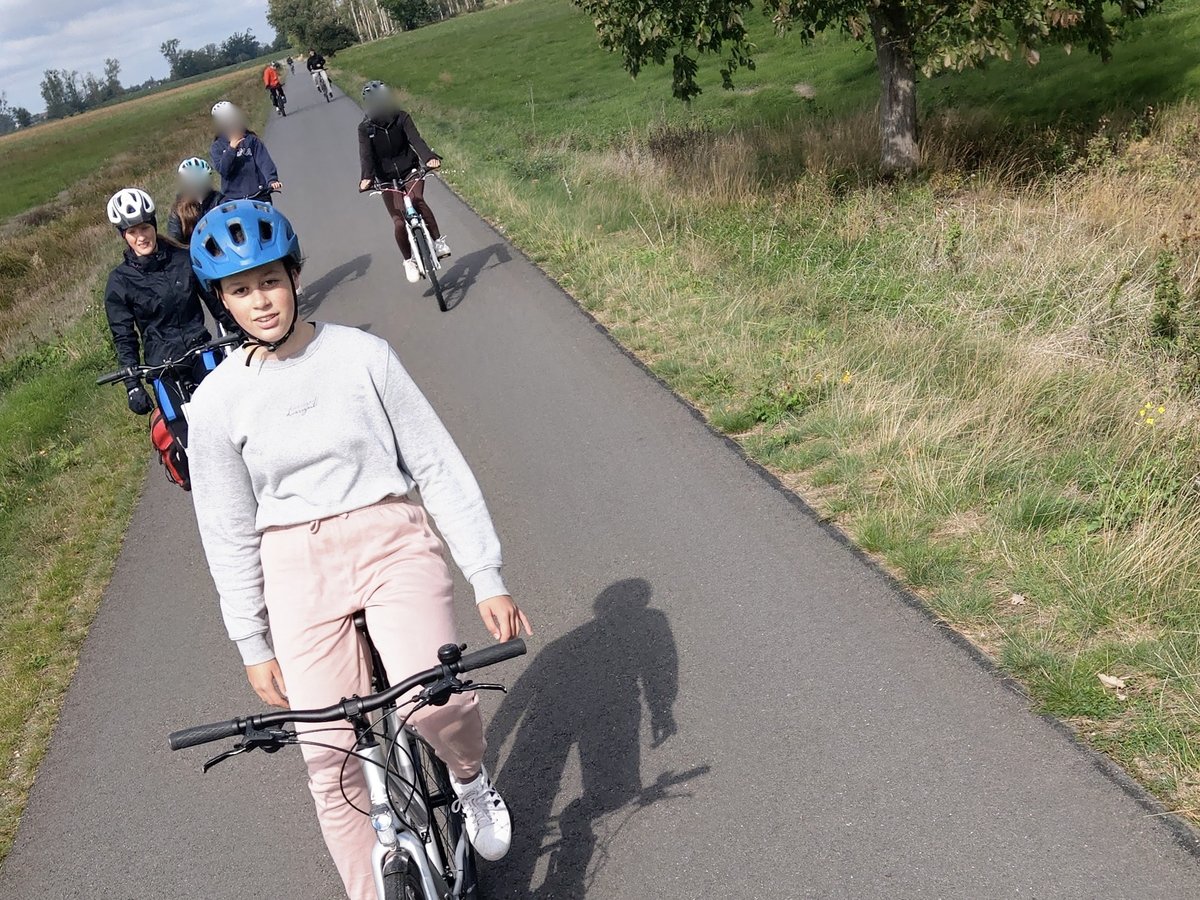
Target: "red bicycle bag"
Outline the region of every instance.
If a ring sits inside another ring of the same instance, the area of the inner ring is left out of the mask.
[[[160,409],[156,407],[150,414],[150,429],[152,443],[159,455],[160,461],[166,472],[169,481],[180,486],[186,491],[190,491],[189,468],[185,449],[171,431]]]

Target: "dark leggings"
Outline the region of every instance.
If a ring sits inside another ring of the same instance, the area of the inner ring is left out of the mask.
[[[405,211],[402,195],[391,191],[385,191],[382,196],[387,211],[393,222],[395,239],[405,259],[411,259],[412,249],[409,245],[405,223]],[[431,236],[436,240],[440,237],[440,230],[432,211],[424,199],[424,181],[417,180],[410,184],[408,192],[414,206],[422,216]]]

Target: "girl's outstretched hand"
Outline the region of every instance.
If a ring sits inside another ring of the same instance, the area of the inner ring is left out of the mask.
[[[252,687],[260,698],[269,705],[284,709],[289,708],[286,693],[286,689],[277,659],[273,659],[259,664],[246,666],[247,677]]]
[[[497,595],[478,604],[479,613],[486,627],[497,641],[506,641],[519,636],[522,625],[527,635],[532,635],[532,630],[527,618],[510,595]]]

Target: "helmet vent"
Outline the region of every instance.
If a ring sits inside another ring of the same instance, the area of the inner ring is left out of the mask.
[[[260,240],[264,243],[270,243],[273,239],[274,229],[272,223],[261,218],[258,223]]]
[[[239,246],[246,244],[247,238],[244,228],[241,222],[234,221],[229,224],[229,232],[234,245]]]
[[[214,236],[210,235],[205,240],[203,245],[206,252],[214,259],[222,259],[226,254]]]

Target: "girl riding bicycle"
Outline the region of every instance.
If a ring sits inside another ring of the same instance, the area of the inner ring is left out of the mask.
[[[410,115],[398,106],[389,88],[380,81],[370,81],[362,91],[366,114],[358,127],[361,176],[359,191],[369,190],[375,182],[402,181],[421,163],[431,169],[440,168],[441,161],[420,135]],[[393,222],[395,240],[403,256],[406,279],[412,283],[418,282],[420,274],[407,234],[404,205],[398,194],[389,191],[383,193],[383,202]],[[451,252],[424,197],[424,181],[415,179],[407,185],[407,192],[413,204],[421,214],[435,242],[435,249],[439,258],[449,256]]]
[[[438,646],[456,641],[451,579],[433,521],[475,592],[479,612],[494,638],[508,640],[529,624],[502,584],[500,546],[478,484],[450,436],[387,342],[350,327],[300,321],[295,301],[302,260],[298,240],[288,220],[270,205],[242,200],[210,211],[192,237],[195,274],[216,292],[245,335],[245,344],[205,382],[192,401],[191,469],[197,521],[230,636],[238,645],[249,681],[262,700],[278,707],[322,707],[370,690],[368,670],[352,619],[362,609],[388,675],[396,679],[435,663]],[[509,814],[483,767],[484,730],[474,694],[454,696],[445,706],[424,708],[410,721],[447,764],[475,851],[489,860],[503,857],[512,838]],[[313,736],[328,747],[303,746],[311,789],[326,842],[352,900],[375,897],[370,853],[377,839],[365,815],[369,803],[360,770],[344,764],[356,735],[336,729]]]
[[[212,116],[218,131],[209,150],[212,164],[221,177],[221,201],[252,198],[270,202],[271,192],[282,189],[275,164],[261,139],[247,127],[244,114],[230,101],[220,101],[212,107]]]
[[[106,284],[104,306],[120,367],[139,366],[144,355],[145,365],[158,365],[212,339],[205,325],[203,304],[208,304],[216,320],[232,322],[213,298],[202,291],[192,269],[189,252],[157,233],[156,205],[148,193],[138,188],[125,188],[113,195],[107,206],[107,215],[126,243],[123,262],[113,269]],[[148,415],[153,409],[152,399],[140,379],[131,377],[126,382],[129,409],[137,415]],[[191,373],[191,384],[199,384],[208,371],[199,360]],[[186,430],[176,435],[186,445]],[[182,419],[178,429],[187,428]]]
[[[188,243],[195,225],[216,203],[219,195],[213,185],[213,170],[208,162],[198,157],[192,157],[182,161],[178,168],[178,192],[168,215],[167,236],[184,245]]]

